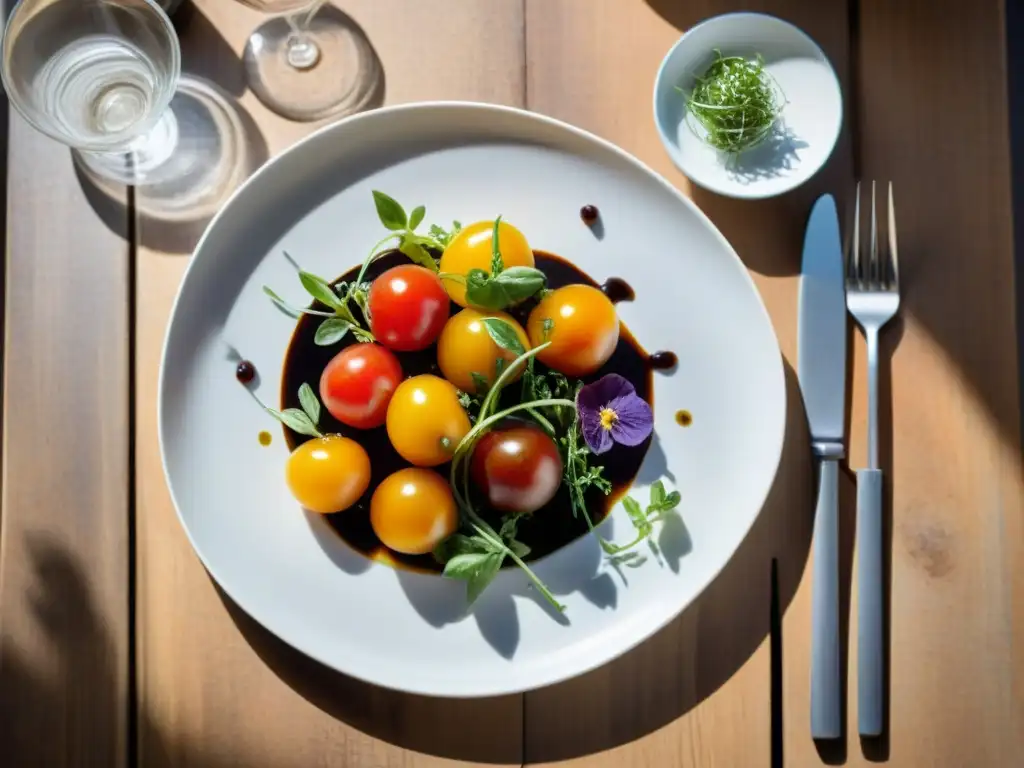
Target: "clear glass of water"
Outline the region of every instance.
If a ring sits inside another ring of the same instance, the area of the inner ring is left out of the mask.
[[[244,60],[250,88],[267,107],[286,118],[299,121],[309,121],[356,112],[366,107],[375,94],[380,82],[379,61],[364,33],[347,15],[324,0],[241,0],[245,5],[276,16],[257,28],[248,39],[244,54]]]
[[[37,130],[71,147],[88,170],[104,178],[127,184],[146,184],[158,178],[177,145],[177,124],[169,108],[180,74],[180,48],[170,20],[155,0],[21,0],[11,13],[2,43],[2,79],[12,104]]]

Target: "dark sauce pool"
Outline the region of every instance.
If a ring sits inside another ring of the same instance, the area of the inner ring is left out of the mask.
[[[361,431],[339,423],[323,408],[319,427],[323,433],[339,433],[360,441],[371,458],[371,481],[367,492],[353,507],[324,518],[346,543],[369,558],[417,570],[440,572],[442,568],[431,555],[411,556],[391,552],[376,538],[369,521],[369,503],[374,489],[390,474],[409,465],[392,447],[384,427]],[[314,334],[323,318],[303,314],[297,325],[284,360],[281,400],[281,408],[299,408],[298,389],[305,382],[318,392],[321,371],[340,350],[356,341],[350,336],[330,348],[315,345]],[[568,492],[564,485],[549,504],[519,522],[518,539],[532,548],[528,561],[542,557],[589,532],[585,520],[572,517]],[[617,445],[608,453],[590,460],[603,466],[614,491],[607,496],[592,487],[586,496],[587,507],[595,524],[604,519],[613,505],[629,490],[650,444],[651,438],[635,448]],[[639,395],[653,405],[652,361],[623,324],[617,348],[604,368],[584,381],[592,381],[611,371],[630,380]],[[550,289],[573,283],[582,283],[601,288],[599,284],[563,258],[535,250],[536,266],[546,273]],[[426,373],[441,375],[436,362],[436,345],[417,353],[396,353],[406,377]],[[405,256],[396,252],[379,257],[368,270],[366,279],[372,280],[391,267],[409,262]],[[509,312],[523,325],[535,302],[530,301]],[[284,427],[286,442],[290,449],[309,439]],[[514,384],[502,395],[501,404],[516,404],[520,388]],[[494,524],[501,520],[475,500],[477,510]],[[354,268],[334,282],[354,280],[359,268]],[[449,463],[433,468],[447,479],[450,467]],[[462,309],[452,302],[451,316]],[[537,372],[547,372],[547,368],[538,362]],[[315,303],[314,308],[327,309]]]

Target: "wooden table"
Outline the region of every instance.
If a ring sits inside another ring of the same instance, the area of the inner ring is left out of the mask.
[[[529,108],[583,126],[634,153],[693,197],[730,239],[756,279],[790,364],[796,359],[796,288],[803,226],[813,197],[830,190],[848,204],[855,177],[895,181],[905,290],[901,321],[885,335],[892,363],[886,376],[884,466],[891,490],[891,718],[885,739],[861,743],[851,705],[849,739],[817,746],[809,737],[811,464],[795,378],[788,368],[792,416],[779,477],[757,525],[721,577],[669,627],[622,659],[577,680],[523,696],[468,702],[432,700],[375,689],[317,666],[260,629],[216,589],[189,547],[165,488],[156,436],[157,370],[168,313],[198,230],[160,228],[137,214],[130,189],[112,209],[98,205],[76,178],[69,153],[11,115],[8,137],[7,234],[0,565],[0,762],[3,766],[430,767],[456,764],[539,765],[562,761],[594,767],[789,766],[886,761],[898,766],[1020,766],[1024,747],[1024,528],[1009,117],[1024,133],[1024,80],[1020,42],[1007,51],[1008,25],[1024,30],[1015,0],[769,0],[747,4],[791,19],[820,42],[841,74],[847,105],[846,131],[828,169],[795,194],[759,204],[725,200],[691,188],[659,147],[650,113],[650,92],[658,61],[681,32],[700,19],[739,6],[726,0],[347,0],[339,4],[364,28],[384,66],[386,104],[431,99],[483,100]],[[252,155],[277,154],[315,127],[277,119],[244,90],[238,55],[261,16],[230,0],[198,0],[178,13],[186,70],[212,78],[238,99],[256,127]],[[854,342],[850,463],[861,466],[865,455],[865,357],[859,334]],[[851,584],[853,485],[843,483],[844,584]],[[1018,213],[1024,193],[1024,161],[1017,156]]]

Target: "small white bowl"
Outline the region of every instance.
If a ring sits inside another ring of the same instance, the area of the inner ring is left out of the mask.
[[[842,124],[842,92],[836,73],[822,50],[807,34],[791,24],[769,15],[743,12],[715,16],[688,30],[666,55],[657,74],[654,91],[654,118],[660,137],[675,165],[697,185],[725,196],[752,199],[772,197],[795,188],[814,175],[824,165],[834,149]],[[684,96],[676,87],[687,91],[714,60],[716,48],[725,56],[762,57],[767,72],[775,79],[786,103],[771,135],[759,145],[733,158],[709,146],[690,126]]]

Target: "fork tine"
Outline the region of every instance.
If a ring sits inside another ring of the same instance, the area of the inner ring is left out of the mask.
[[[899,281],[898,253],[895,214],[894,207],[893,186],[890,180],[888,187],[888,210],[887,214],[888,228],[889,270],[890,275],[889,280],[889,284],[892,289],[898,291]]]
[[[866,281],[870,287],[876,287],[881,281],[881,271],[879,262],[878,247],[877,224],[876,185],[875,181],[872,181],[871,192],[870,248],[870,258],[867,279]]]
[[[856,185],[854,208],[852,242],[848,258],[847,273],[848,279],[859,284],[861,283],[860,262],[860,182],[858,181]]]

